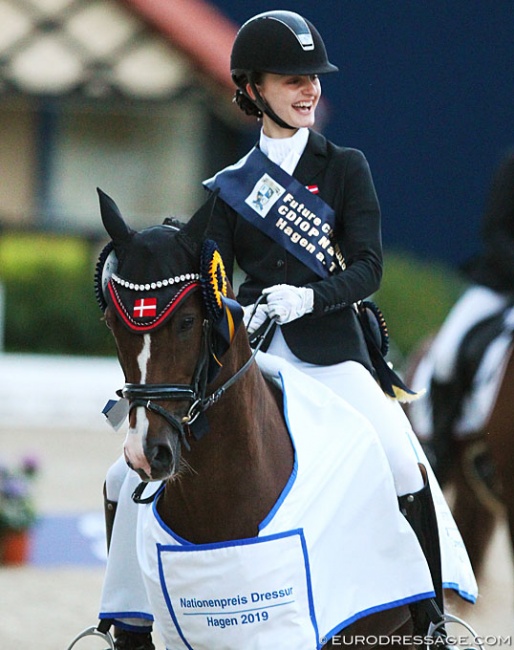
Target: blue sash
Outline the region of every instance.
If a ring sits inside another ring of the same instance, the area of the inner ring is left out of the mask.
[[[324,279],[339,268],[332,239],[335,216],[334,210],[321,199],[273,162],[257,148],[253,148],[241,161],[220,171],[212,178],[203,183],[210,190],[219,189],[220,197],[239,214],[289,252],[319,276]]]

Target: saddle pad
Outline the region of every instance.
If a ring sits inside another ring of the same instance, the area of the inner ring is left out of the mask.
[[[495,337],[479,346],[478,341],[482,333],[478,324],[464,339],[463,345],[473,343],[472,338],[477,339],[472,346],[475,350],[480,349],[480,359],[476,356],[472,359],[464,357],[461,352],[458,357],[460,362],[457,369],[465,366],[468,372],[474,370],[474,374],[469,383],[469,387],[463,397],[459,416],[455,422],[454,435],[458,438],[464,438],[483,430],[488,420],[504,375],[512,344],[512,336],[514,329],[514,311],[510,310],[496,318],[504,324],[498,334],[498,327],[487,327],[488,333],[495,333]],[[409,405],[409,417],[418,436],[425,440],[430,439],[433,430],[432,413],[430,398],[430,385],[434,371],[433,361],[429,353],[423,357],[416,370],[412,383],[414,389],[426,388],[427,392],[425,396]]]

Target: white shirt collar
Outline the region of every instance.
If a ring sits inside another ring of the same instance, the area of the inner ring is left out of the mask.
[[[262,152],[273,162],[281,167],[290,174],[292,174],[307,144],[309,133],[309,129],[305,127],[299,129],[294,135],[288,138],[271,138],[265,135],[261,129],[259,146]]]

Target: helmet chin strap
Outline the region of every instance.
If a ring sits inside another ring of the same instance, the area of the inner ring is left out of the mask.
[[[279,127],[291,130],[296,130],[297,128],[290,125],[280,118],[264,99],[260,94],[253,80],[249,74],[249,84],[256,98],[250,96],[244,91],[252,102],[264,113],[270,117]]]

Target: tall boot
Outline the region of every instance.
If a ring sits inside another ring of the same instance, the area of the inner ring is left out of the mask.
[[[116,650],[155,650],[155,646],[152,641],[151,633],[143,633],[121,630],[117,630],[115,627],[115,646]]]
[[[107,499],[106,484],[105,481],[103,486],[104,508],[104,512],[106,536],[107,553],[109,552],[111,543],[112,533],[116,511],[117,506],[117,502]],[[114,619],[101,619],[97,627],[97,631],[107,634],[114,623]]]
[[[453,466],[454,456],[454,445],[453,429],[461,410],[464,389],[455,378],[450,382],[441,382],[433,378],[431,382],[429,396],[432,413],[432,435],[430,440],[426,445],[427,456],[440,484],[444,485],[448,480],[450,471]]]
[[[425,483],[424,487],[416,493],[403,495],[399,499],[400,510],[411,526],[416,536],[427,561],[435,591],[435,598],[428,599],[416,602],[410,606],[416,634],[426,635],[431,623],[437,624],[443,620],[444,607],[443,594],[440,545],[436,512],[428,480],[426,469],[421,463],[419,466]]]

